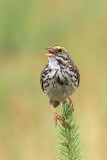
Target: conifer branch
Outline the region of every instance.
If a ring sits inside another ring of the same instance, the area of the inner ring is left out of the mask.
[[[62,123],[59,127],[58,142],[59,146],[58,147],[58,151],[60,152],[61,156],[57,158],[60,160],[81,160],[82,158],[81,151],[81,147],[80,149],[79,142],[80,144],[78,137],[79,139],[79,135],[78,131],[79,125],[76,125],[74,118],[74,114],[73,112],[72,105],[69,110],[68,112],[69,104],[64,103],[66,104],[63,105],[63,109],[62,113],[63,119],[62,118],[63,126]]]

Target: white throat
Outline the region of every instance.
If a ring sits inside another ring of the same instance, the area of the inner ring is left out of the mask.
[[[59,66],[58,62],[55,57],[51,57],[49,58],[48,59],[49,63],[49,67],[52,69],[56,69],[60,70],[60,66]]]

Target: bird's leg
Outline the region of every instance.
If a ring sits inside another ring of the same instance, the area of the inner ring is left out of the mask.
[[[74,112],[74,106],[72,101],[70,97],[68,97],[69,101],[69,106],[67,110],[68,113],[69,110],[71,105],[72,105],[72,109]]]
[[[55,126],[57,126],[57,118],[60,122],[61,120],[62,126],[63,124],[62,117],[63,119],[63,117],[57,114],[55,110],[54,106],[51,102],[50,104],[52,109],[54,113],[54,115],[55,119],[54,117]]]

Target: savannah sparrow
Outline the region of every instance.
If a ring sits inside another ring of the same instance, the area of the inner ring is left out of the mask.
[[[65,102],[68,97],[70,102],[70,106],[72,102],[70,98],[69,97],[78,87],[79,86],[80,76],[78,68],[76,66],[72,60],[68,52],[65,48],[58,45],[54,45],[56,46],[53,46],[46,48],[48,50],[48,54],[45,54],[46,57],[48,57],[48,63],[42,71],[41,74],[40,80],[42,89],[44,93],[48,96],[50,103],[51,106],[53,110],[55,118],[55,124],[57,124],[57,119],[61,120],[61,116],[58,115],[55,111],[55,107],[57,107],[60,103],[61,107]]]

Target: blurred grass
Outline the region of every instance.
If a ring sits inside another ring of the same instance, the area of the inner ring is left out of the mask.
[[[45,53],[44,48],[54,44],[59,44],[65,47],[69,51],[72,58],[79,67],[81,75],[81,82],[78,90],[72,97],[74,104],[78,123],[80,123],[81,141],[83,147],[84,159],[90,160],[103,160],[107,159],[106,147],[107,145],[107,100],[106,96],[107,86],[107,75],[106,71],[107,67],[107,47],[106,43],[107,39],[107,34],[106,30],[107,26],[107,9],[106,11],[107,2],[98,0],[65,1],[65,0],[54,1],[44,0],[46,1],[33,0],[29,1],[22,0],[16,1],[8,0],[0,1],[0,82],[0,159],[5,160],[23,160],[36,159],[40,160],[44,159],[49,160],[56,160],[56,137],[57,129],[54,128],[53,118],[53,114],[49,105],[47,97],[41,91],[39,80],[41,70],[47,62],[43,55]],[[55,110],[61,113],[61,106]]]

